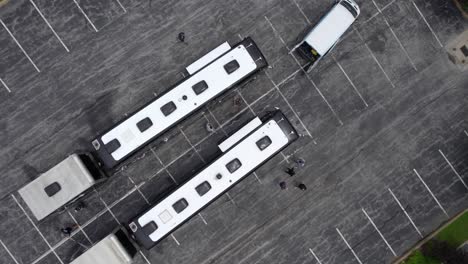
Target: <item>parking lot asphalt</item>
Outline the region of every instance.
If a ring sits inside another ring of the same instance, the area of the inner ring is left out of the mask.
[[[17,0],[0,7],[0,113],[0,156],[0,263],[68,263],[117,227],[159,200],[220,154],[217,144],[252,118],[279,107],[301,134],[300,138],[152,249],[139,251],[134,263],[388,263],[404,253],[415,243],[468,205],[468,76],[448,60],[444,45],[468,28],[468,24],[450,1],[396,0],[356,0],[362,9],[360,17],[335,48],[308,74],[302,68],[306,62],[290,51],[304,30],[317,22],[333,4],[333,0],[239,0],[235,1],[97,0]],[[185,67],[224,41],[234,44],[247,36],[252,37],[264,54],[270,66],[214,101],[136,154],[113,172],[112,177],[85,197],[86,208],[78,212],[70,210],[37,222],[17,193],[18,189],[76,150],[90,150],[93,138],[182,78]],[[297,158],[305,159],[305,164],[292,179],[283,172]],[[61,235],[59,228],[72,224],[78,226],[71,238]],[[177,43],[178,32],[186,33],[186,44]],[[301,191],[293,186],[299,182],[307,184],[307,191]],[[288,190],[280,190],[279,181],[287,181]],[[206,123],[214,125],[214,132],[205,131]]]

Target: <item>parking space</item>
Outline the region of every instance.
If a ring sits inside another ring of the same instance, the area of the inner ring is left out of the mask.
[[[62,0],[58,1],[24,0],[11,2],[0,9],[0,111],[1,143],[0,226],[0,262],[5,263],[68,263],[119,225],[156,203],[220,154],[217,144],[255,116],[280,108],[300,134],[300,138],[152,249],[139,252],[135,263],[389,263],[436,227],[467,206],[468,188],[466,105],[466,76],[448,61],[442,47],[468,26],[449,1],[389,0],[357,1],[361,9],[361,16],[338,45],[308,74],[302,68],[307,62],[290,51],[307,28],[316,23],[333,6],[333,1],[282,0],[229,2],[202,1]],[[111,179],[88,194],[84,201],[86,208],[57,214],[42,222],[35,221],[27,207],[14,191],[76,149],[89,149],[91,139],[181,79],[186,66],[224,41],[235,43],[245,36],[253,37],[269,63],[269,67],[212,102],[136,154],[113,172]],[[296,177],[290,177],[283,172],[298,156],[306,160],[305,167],[297,169]],[[71,237],[62,234],[59,227],[77,226]],[[305,183],[309,189],[303,193],[293,186],[300,182]],[[177,43],[178,32],[186,32],[186,43]],[[279,181],[287,181],[287,191],[278,187]],[[207,123],[214,129],[208,132]]]

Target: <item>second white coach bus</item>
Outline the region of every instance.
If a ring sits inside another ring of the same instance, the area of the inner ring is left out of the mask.
[[[257,117],[223,142],[219,146],[223,154],[157,204],[130,222],[127,227],[136,242],[145,248],[149,249],[211,203],[284,148],[297,139],[298,135],[295,129],[279,110],[269,114],[261,120]]]
[[[216,48],[186,68],[188,76],[164,93],[141,108],[130,116],[113,127],[95,139],[92,143],[103,166],[109,169],[114,167],[142,147],[175,125],[213,99],[267,65],[265,58],[257,46],[251,38],[245,38],[244,40],[232,47],[226,42]]]

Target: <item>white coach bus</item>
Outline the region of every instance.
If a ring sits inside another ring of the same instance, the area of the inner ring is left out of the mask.
[[[265,58],[251,38],[247,38],[232,47],[226,42],[216,48],[186,68],[188,76],[183,80],[155,99],[150,102],[103,134],[96,138],[92,143],[100,160],[105,168],[113,168],[136,151],[193,113],[211,100],[225,92],[235,85],[267,65]]]
[[[339,41],[343,35],[352,25],[360,14],[359,6],[352,0],[340,0],[319,22],[305,37],[301,42],[294,47],[292,51],[297,50],[300,55],[311,63],[310,66],[312,66],[328,53]]]
[[[261,120],[257,117],[251,121],[241,129],[221,143],[219,147],[224,153],[192,178],[178,188],[157,204],[139,216],[133,219],[128,225],[129,232],[137,243],[145,248],[149,249],[219,197],[284,148],[297,139],[298,135],[294,128],[280,111],[274,111]]]

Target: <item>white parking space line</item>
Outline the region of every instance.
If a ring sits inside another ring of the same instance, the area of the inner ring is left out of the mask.
[[[468,132],[465,130],[464,129],[464,133],[467,137],[468,136]]]
[[[147,264],[152,264],[140,249],[139,251],[140,255],[141,255]]]
[[[11,90],[10,89],[4,81],[0,78],[0,81],[2,84],[6,89],[10,94],[11,92]]]
[[[163,167],[163,168],[168,174],[176,185],[178,185],[178,183],[170,172],[167,168],[167,167],[162,161],[156,153],[153,148],[150,148],[151,151],[156,158]],[[176,158],[173,162],[174,162],[179,158],[183,156],[185,154],[182,154],[182,155]],[[187,152],[188,154],[188,151]]]
[[[444,45],[443,45],[433,29],[430,25],[426,19],[423,14],[418,7],[415,2],[411,0],[412,4],[413,4],[417,11],[420,15],[432,33],[436,40],[440,46],[440,47],[444,47]]]
[[[305,14],[302,9],[299,5],[296,0],[292,0],[295,5],[296,5],[300,12],[306,20],[308,24],[311,24],[311,22],[307,16]]]
[[[287,104],[295,116],[301,124],[309,136],[310,137],[312,138],[314,143],[316,144],[314,138],[297,113],[291,105],[290,103],[281,91],[276,83],[275,83],[267,72],[265,72],[268,78],[272,84],[273,84],[280,95]],[[289,52],[290,51],[288,47],[283,39],[279,34],[279,33],[275,28],[266,15],[265,18],[268,23],[272,29],[274,33],[279,39],[288,51]],[[294,59],[300,68],[302,68],[302,67],[297,59],[293,56]]]
[[[282,98],[286,103],[293,113],[294,115],[298,120],[301,124],[301,125],[304,129],[310,138],[311,137],[313,140],[314,138],[311,133],[305,125],[301,118],[299,117],[297,113],[284,95],[276,84],[271,78],[267,72],[265,72],[267,77],[274,86],[277,91]]]
[[[137,185],[134,181],[130,176],[127,176],[127,177],[129,180],[134,186],[139,193],[148,205],[150,205],[150,203],[146,196],[143,193],[140,189],[140,187],[141,186],[145,183],[141,183],[140,186]]]
[[[386,24],[402,49],[413,67],[417,72],[418,70],[415,64],[409,55],[406,49],[403,45],[399,38],[398,38],[396,34],[389,23],[382,11],[378,6],[375,1],[376,0],[372,0],[373,3],[376,7],[379,12],[380,13],[381,13],[384,20]]]
[[[374,14],[369,18],[363,22],[362,21],[361,26],[369,22],[373,19],[384,10],[391,6],[392,4],[396,2],[396,0],[392,0],[392,1],[379,10],[379,8],[377,8],[378,10],[379,11]]]
[[[344,124],[340,117],[339,117],[337,113],[325,97],[322,93],[321,91],[315,83],[309,76],[306,72],[306,77],[309,81],[314,87],[319,94],[325,102],[332,113],[338,121],[340,125],[342,125]],[[303,70],[304,72],[306,71],[304,70]]]
[[[311,248],[309,248],[309,251],[313,256],[318,263],[318,264],[322,264],[322,262],[320,260]]]
[[[38,72],[40,72],[40,70],[28,54],[24,49],[21,44],[20,44],[16,38],[8,28],[5,24],[1,18],[0,21],[0,22],[5,29],[9,34],[20,49],[30,62],[36,70]]]
[[[112,212],[110,207],[109,206],[102,198],[97,191],[96,189],[97,195],[102,203],[103,203],[106,209],[110,214],[116,222],[120,224],[119,220],[117,218],[113,212]],[[133,193],[134,189],[132,187],[132,190],[118,200],[114,202],[112,206],[111,207],[115,206],[118,202],[122,201],[122,200],[132,193]]]
[[[262,182],[258,176],[256,172],[253,172],[254,175],[257,180],[261,185],[262,183]]]
[[[409,54],[406,49],[403,45],[399,38],[397,36],[393,29],[391,27],[389,23],[385,17],[384,18],[385,22],[389,28],[392,34],[395,38],[404,52],[406,56],[410,62],[415,71],[419,71],[418,70],[414,62],[409,55]]]
[[[181,129],[179,125],[179,130],[189,144],[194,151],[199,157],[202,161],[202,162],[206,164],[206,161],[205,160],[194,146],[185,133],[182,128]]]
[[[52,247],[43,234],[39,229],[37,226],[17,199],[12,193],[11,195],[12,199],[13,199],[33,226],[53,253],[58,259],[61,264],[65,264],[64,263]]]
[[[11,252],[6,246],[3,242],[4,241],[0,240],[0,243],[7,252],[9,255],[13,260],[16,264],[20,264],[19,263],[12,253]]]
[[[371,218],[365,210],[364,208],[361,208],[363,213],[364,213],[367,218],[374,228],[378,233],[387,246],[390,250],[394,256],[398,256],[397,255],[389,243],[385,238],[381,232]]]
[[[175,234],[171,234],[172,239],[173,239],[178,246],[180,246],[180,243],[179,242],[174,235]]]
[[[122,9],[124,12],[125,13],[127,13],[127,11],[125,7],[124,7],[120,1],[121,0],[116,0],[116,1]]]
[[[96,33],[97,31],[98,33],[98,30],[88,16],[81,7],[77,1],[78,0],[73,0],[73,1],[80,11],[85,18],[92,27]]]
[[[205,219],[201,214],[202,213],[198,213],[198,215],[201,219],[205,225],[208,225],[207,221]]]
[[[414,172],[428,191],[440,208],[448,218],[449,216],[448,214],[439,201],[430,189],[422,178],[420,174],[418,173],[416,169],[413,169]]]
[[[71,211],[67,211],[69,216],[70,216],[70,217],[74,222],[77,227],[78,225],[79,230],[80,230],[91,245],[93,245],[94,244],[87,234],[84,231],[82,227],[78,222],[74,216],[69,212]]]
[[[344,237],[340,230],[337,227],[336,230],[337,231],[339,235],[345,243],[346,245],[350,250],[356,259],[360,264],[362,264],[362,262],[359,258],[355,252]]]
[[[313,85],[319,94],[325,102],[329,108],[338,120],[341,126],[342,124],[343,126],[343,121],[339,118],[337,114],[328,101],[324,96],[317,86],[309,76],[300,63],[294,55],[294,54],[290,53],[290,50],[283,39],[279,34],[275,28],[270,20],[265,15],[265,18],[268,23],[274,32],[274,33],[280,40],[288,51],[288,53],[292,56],[296,63],[304,73],[306,77]],[[276,84],[272,81],[271,77],[267,74],[268,77],[273,84],[275,84],[275,86],[279,91],[279,89]],[[297,115],[295,111],[291,108],[296,115]],[[301,123],[303,122],[299,119]]]
[[[445,160],[455,174],[459,179],[463,185],[464,185],[467,190],[468,190],[468,186],[467,185],[463,179],[448,159],[443,152],[440,149],[438,150],[439,152]]]
[[[57,33],[53,28],[51,25],[40,10],[37,6],[33,0],[30,0],[31,3],[47,25],[65,49],[68,52],[70,52],[69,48],[67,47]]]
[[[393,192],[389,187],[388,190],[401,209],[404,213],[412,225],[420,236],[422,238],[424,237],[418,228],[415,224],[406,210],[402,205],[400,201],[397,198]]]
[[[226,194],[226,195],[231,202],[235,205],[236,205],[236,204],[234,200],[227,191]]]
[[[388,81],[389,81],[393,88],[395,88],[395,86],[393,82],[389,77],[376,57],[373,52],[367,44],[364,39],[360,32],[355,28],[354,29],[355,31],[359,37],[363,42],[366,48],[369,52],[374,60],[376,62],[380,69],[383,73]]]
[[[360,98],[364,104],[366,108],[369,106],[365,99],[364,99],[362,95],[357,88],[350,78],[341,65],[338,61],[333,55],[332,57],[333,59],[345,76],[349,82],[352,86],[354,90]]]

